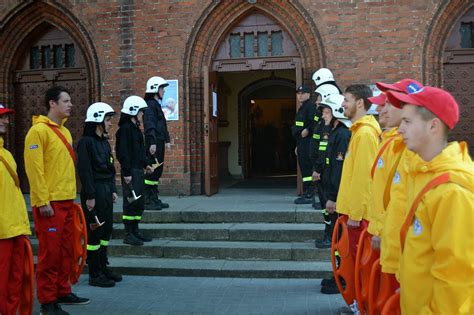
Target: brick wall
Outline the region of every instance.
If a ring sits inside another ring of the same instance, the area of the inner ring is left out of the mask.
[[[342,87],[354,82],[372,83],[380,80],[393,81],[405,77],[411,77],[436,84],[440,83],[440,54],[450,30],[449,25],[473,2],[466,0],[344,0],[339,1],[319,0],[258,0],[254,5],[246,1],[174,0],[159,1],[129,0],[108,1],[104,0],[51,0],[45,5],[38,1],[3,0],[0,4],[0,39],[4,43],[0,49],[0,56],[11,56],[0,60],[0,70],[4,73],[0,79],[0,101],[13,101],[11,78],[7,75],[13,70],[15,54],[6,52],[13,47],[18,47],[27,34],[19,34],[14,39],[7,35],[25,24],[29,15],[39,20],[41,16],[77,36],[82,35],[83,52],[88,56],[91,79],[91,101],[101,100],[110,104],[118,110],[125,97],[134,94],[143,96],[146,80],[153,75],[179,80],[180,120],[168,123],[172,141],[172,152],[168,151],[161,192],[173,194],[200,194],[203,188],[202,79],[202,67],[210,64],[216,48],[228,29],[241,17],[253,10],[259,10],[277,20],[291,35],[301,55],[304,80],[309,83],[313,71],[323,65],[334,70],[337,79]],[[43,10],[27,10],[35,5]],[[70,23],[60,21],[61,14]]]

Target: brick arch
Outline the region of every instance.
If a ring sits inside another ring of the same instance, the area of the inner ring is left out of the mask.
[[[456,21],[474,6],[474,2],[471,0],[443,0],[436,11],[430,24],[425,38],[423,50],[422,79],[424,83],[436,86],[441,86],[443,77],[443,57],[447,41],[452,31]]]
[[[10,104],[13,100],[13,71],[17,66],[24,51],[29,43],[28,39],[33,34],[41,32],[47,25],[51,25],[66,32],[77,44],[83,55],[84,55],[88,80],[88,99],[93,100],[100,100],[100,73],[98,57],[92,40],[88,32],[80,20],[75,17],[67,8],[60,4],[53,2],[34,1],[21,3],[8,14],[0,25],[0,41],[7,49],[0,50],[0,100]]]
[[[291,37],[300,55],[304,81],[309,79],[313,70],[326,65],[326,57],[323,45],[322,37],[309,14],[297,0],[291,1],[260,0],[253,4],[248,1],[213,1],[204,11],[196,23],[186,46],[186,51],[184,61],[184,74],[185,104],[184,113],[187,126],[185,135],[188,155],[186,172],[190,173],[191,194],[200,194],[203,168],[203,153],[204,155],[202,126],[203,86],[203,76],[202,72],[203,66],[209,66],[215,53],[224,37],[230,29],[244,17],[255,12],[261,13],[268,16],[277,22]]]

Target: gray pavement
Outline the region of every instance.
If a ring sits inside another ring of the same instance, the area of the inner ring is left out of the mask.
[[[73,287],[73,292],[81,296],[91,298],[91,304],[80,306],[63,306],[63,309],[75,315],[105,314],[132,314],[136,315],[155,314],[290,314],[320,314],[324,315],[337,314],[337,310],[345,305],[341,295],[324,295],[320,293],[320,280],[310,279],[265,279],[231,278],[157,277],[127,276],[113,288],[99,288],[88,286],[88,276],[82,276],[79,283]],[[35,305],[34,315],[39,313],[39,306]]]

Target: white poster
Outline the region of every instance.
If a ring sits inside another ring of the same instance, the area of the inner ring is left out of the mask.
[[[212,97],[213,111],[212,115],[215,117],[217,117],[217,94],[216,92],[212,92]]]
[[[370,84],[368,85],[372,91],[372,93],[374,97],[379,95],[380,93],[381,95],[381,91],[377,88],[375,84]],[[378,115],[379,114],[376,110],[377,106],[376,104],[372,104],[368,111],[368,114],[374,115]]]
[[[174,121],[179,120],[179,101],[178,80],[166,80],[170,84],[165,89],[165,93],[164,93],[161,106],[166,119],[166,120],[170,120]]]

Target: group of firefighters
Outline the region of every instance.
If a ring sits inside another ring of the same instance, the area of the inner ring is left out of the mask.
[[[310,103],[310,89],[303,85],[296,89],[299,106],[292,131],[297,143],[296,150],[303,182],[303,195],[295,200],[296,204],[313,204],[314,209],[322,209],[326,226],[323,239],[315,241],[318,248],[331,248],[334,277],[321,281],[321,292],[328,294],[341,293],[349,307],[342,312],[358,314],[390,314],[397,310],[404,314],[474,314],[474,167],[465,142],[448,142],[449,133],[459,121],[459,107],[452,95],[441,89],[423,85],[415,80],[405,79],[392,84],[376,82],[381,94],[372,98],[372,90],[366,85],[351,85],[341,92],[330,69],[322,68],[314,73],[313,79],[316,85],[316,104]],[[372,104],[377,104],[378,120],[367,113]],[[315,185],[320,202],[314,202]]]
[[[70,314],[61,308],[60,304],[89,304],[89,299],[76,296],[71,290],[71,281],[77,264],[74,246],[77,242],[75,231],[78,213],[84,218],[87,231],[87,261],[90,286],[111,287],[122,280],[122,276],[108,267],[107,248],[111,238],[113,223],[113,204],[117,199],[114,162],[108,134],[112,125],[112,116],[116,114],[110,105],[100,102],[90,105],[87,110],[83,133],[74,151],[70,132],[64,125],[71,112],[73,105],[69,91],[62,86],[55,86],[47,90],[45,97],[46,115],[33,116],[32,126],[26,136],[24,150],[25,168],[30,187],[30,196],[38,245],[36,272],[36,285],[37,299],[41,305],[40,314]],[[123,214],[122,219],[126,233],[123,242],[136,247],[152,240],[140,232],[139,225],[144,209],[159,210],[170,207],[159,199],[158,186],[163,170],[165,149],[170,147],[170,138],[161,105],[165,87],[169,85],[162,77],[154,76],[147,81],[145,97],[131,96],[125,99],[121,110],[116,137],[116,155],[121,167],[121,177],[123,193]],[[17,314],[18,309],[28,313],[27,303],[30,313],[33,300],[33,276],[24,265],[33,266],[32,250],[28,237],[31,233],[26,206],[20,187],[16,163],[11,154],[4,147],[4,137],[8,129],[9,116],[15,112],[0,104],[0,311],[2,315]],[[82,188],[80,194],[82,209],[75,204],[76,194],[76,165]],[[30,281],[25,280],[25,274],[31,274]]]
[[[297,144],[296,149],[303,181],[304,194],[294,201],[298,204],[313,203],[313,207],[323,210],[326,227],[323,239],[316,242],[318,248],[331,248],[335,277],[322,280],[322,293],[341,293],[353,312],[380,313],[387,301],[399,295],[402,314],[474,314],[473,193],[474,167],[464,142],[448,142],[449,131],[454,128],[459,118],[458,104],[448,92],[407,79],[392,84],[376,83],[382,93],[375,98],[367,85],[351,85],[342,93],[329,69],[321,68],[312,76],[316,86],[316,106],[310,102],[311,93],[307,86],[297,87],[298,110],[292,132]],[[93,103],[87,110],[83,134],[74,151],[70,131],[63,125],[72,112],[72,99],[66,88],[55,86],[46,91],[45,102],[48,114],[33,117],[33,124],[25,139],[24,156],[36,233],[39,243],[36,273],[36,291],[42,314],[69,314],[60,308],[60,304],[88,304],[90,299],[79,297],[71,292],[70,278],[74,262],[72,242],[76,210],[76,164],[82,187],[80,197],[87,228],[87,260],[90,286],[111,287],[123,277],[108,267],[107,248],[112,234],[113,204],[117,198],[113,155],[108,141],[114,109],[106,103]],[[171,142],[161,104],[167,82],[161,76],[148,79],[144,98],[132,95],[123,102],[116,137],[116,156],[120,163],[123,194],[123,221],[126,232],[123,242],[135,246],[151,241],[138,228],[144,209],[159,210],[170,206],[159,199],[158,185],[163,169],[165,150]],[[24,261],[32,260],[29,221],[13,157],[3,146],[12,109],[0,106],[0,314],[16,314],[23,296]],[[378,104],[379,120],[366,113],[372,103]],[[364,298],[367,288],[369,292],[389,292],[372,300]],[[367,252],[370,257],[370,266],[360,267]],[[314,201],[315,186],[320,203]]]

